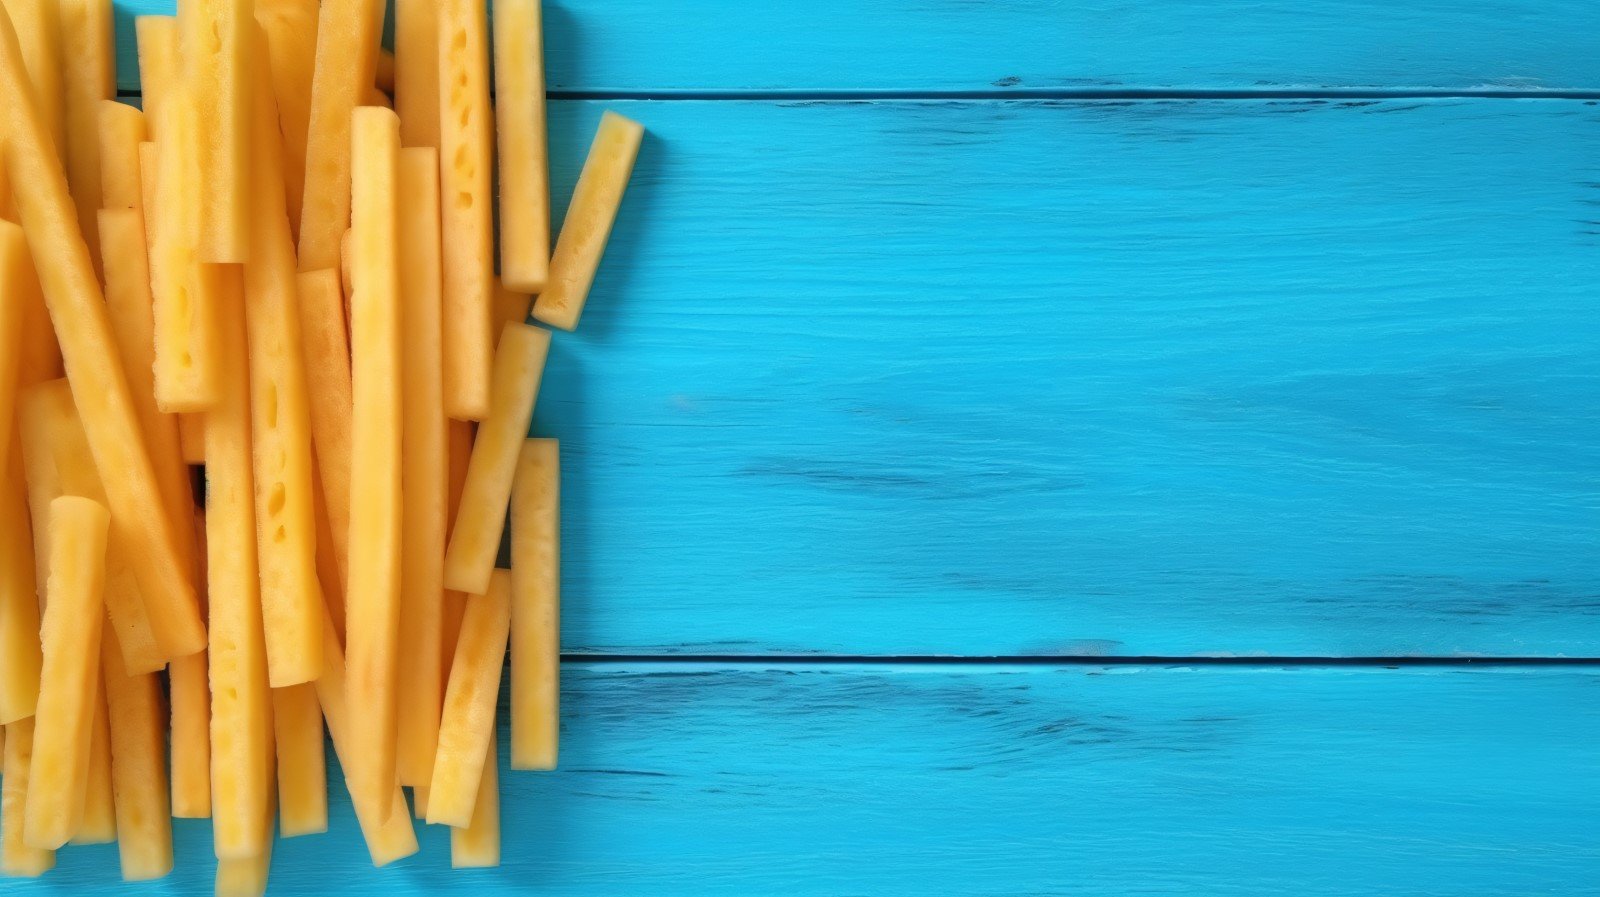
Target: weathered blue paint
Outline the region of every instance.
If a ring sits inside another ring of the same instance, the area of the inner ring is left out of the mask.
[[[331,834],[278,842],[271,882],[276,894],[680,895],[694,897],[885,895],[1074,895],[1225,894],[1239,897],[1504,894],[1595,895],[1600,851],[1589,822],[1600,817],[1600,672],[1577,669],[1176,669],[848,667],[771,669],[660,665],[569,667],[563,772],[505,774],[505,866],[493,871],[451,872],[443,832],[426,830],[424,853],[385,871],[370,868],[341,790]],[[166,882],[148,886],[116,885],[112,848],[72,848],[44,883],[4,882],[4,893],[29,896],[101,890],[127,896],[206,893],[211,872],[209,832],[205,823],[182,823],[179,870]]]
[[[1587,0],[1043,0],[809,0],[800,4],[740,0],[550,0],[545,5],[550,86],[553,90],[651,93],[746,90],[987,91],[1146,89],[1527,89],[1600,88],[1594,60],[1600,51],[1600,6]],[[172,12],[175,0],[117,0],[129,40],[133,14]],[[123,88],[136,86],[131,43],[125,45],[120,74]]]

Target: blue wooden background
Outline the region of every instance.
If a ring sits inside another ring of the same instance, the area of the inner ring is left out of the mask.
[[[1586,0],[820,0],[792,5],[713,0],[548,0],[546,7],[558,210],[601,111],[617,107],[651,131],[582,331],[557,338],[535,429],[564,440],[566,674],[561,773],[506,775],[506,864],[499,870],[449,873],[446,838],[428,829],[420,857],[372,871],[342,799],[330,836],[280,842],[272,871],[276,893],[542,893],[563,895],[1600,894],[1600,666],[1600,512],[1600,5]],[[67,850],[55,878],[0,888],[27,895],[109,884],[117,876],[110,847]],[[193,893],[210,885],[209,836],[204,824],[180,823],[180,873],[131,893]],[[123,89],[136,96],[130,16],[171,6],[143,0],[122,7]]]

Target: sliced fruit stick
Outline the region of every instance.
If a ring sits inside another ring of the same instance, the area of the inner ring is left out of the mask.
[[[436,0],[395,0],[395,80],[393,89],[396,112],[400,115],[402,144],[407,147],[439,147],[439,18]]]
[[[163,651],[174,658],[199,650],[205,643],[204,628],[172,525],[162,515],[160,496],[100,289],[78,228],[63,174],[49,154],[48,139],[37,110],[26,94],[20,52],[8,19],[0,15],[0,94],[14,98],[0,105],[0,130],[9,135],[6,159],[23,224],[65,356],[68,375],[108,497],[115,528],[125,539],[152,621],[160,619]]]
[[[533,306],[534,319],[569,332],[577,326],[631,176],[644,131],[640,124],[609,110],[604,115],[575,189],[551,260],[548,282]]]
[[[96,107],[96,125],[97,155],[100,165],[99,179],[104,210],[139,212],[142,227],[143,209],[143,173],[140,155],[142,143],[149,139],[148,121],[144,112],[138,108],[110,99],[100,101]],[[89,226],[98,226],[94,220]]]
[[[46,603],[50,548],[49,509],[51,500],[64,494],[54,448],[54,435],[49,416],[42,411],[30,416],[30,408],[44,406],[30,400],[39,391],[37,385],[19,393],[16,411],[17,427],[16,448],[20,453],[25,471],[25,485],[32,532],[37,604],[41,614]]]
[[[6,0],[4,8],[11,18],[21,46],[31,94],[37,103],[52,150],[59,152],[66,146],[66,133],[60,0]]]
[[[210,744],[211,698],[208,681],[209,665],[207,652],[172,660],[169,674],[171,698],[171,783],[173,816],[181,818],[209,818],[211,814],[211,748]],[[208,579],[205,516],[196,508],[190,519],[190,527],[195,536],[196,549],[194,557],[195,580],[204,586]]]
[[[467,827],[451,829],[451,864],[453,868],[486,868],[499,866],[501,861],[501,829],[497,737],[492,727],[471,821]]]
[[[393,108],[393,103],[387,94],[373,86],[365,95],[363,105],[370,106],[388,108]]]
[[[250,173],[251,191],[250,263],[245,268],[249,374],[261,598],[270,684],[278,688],[312,681],[320,668],[321,611],[315,569],[316,539],[312,491],[312,446],[292,238],[289,233],[277,142],[278,124],[264,53],[260,53],[253,93],[257,150]]]
[[[153,136],[159,139],[161,126],[165,119],[163,105],[173,87],[180,79],[179,32],[177,19],[172,16],[145,15],[135,19],[142,106]]]
[[[25,236],[20,226],[8,221],[0,221],[0,471],[7,470],[20,368],[20,356],[27,310],[24,297],[35,286],[30,281],[32,268]]]
[[[509,288],[532,295],[540,292],[547,281],[550,257],[550,214],[541,0],[496,0],[493,11],[493,37],[499,196],[501,278]]]
[[[324,0],[320,13],[306,152],[307,165],[299,237],[298,257],[301,270],[337,269],[339,241],[351,218],[351,115],[373,85],[385,4],[380,0]]]
[[[214,887],[215,897],[263,897],[267,890],[273,849],[270,839],[263,850],[248,857],[222,859],[218,861]]]
[[[205,464],[205,416],[203,412],[186,412],[177,414],[181,455],[186,464],[196,466]]]
[[[489,743],[494,732],[495,710],[505,661],[510,623],[510,573],[496,570],[486,594],[469,599],[457,644],[443,710],[438,751],[429,794],[428,822],[460,827],[471,825]]]
[[[472,446],[474,425],[468,422],[451,420],[448,426],[448,504],[447,529],[453,529],[459,512]],[[444,596],[441,618],[441,703],[444,689],[447,684],[468,596],[458,591],[447,589]]]
[[[110,516],[103,506],[79,495],[54,498],[50,507],[51,550],[47,589],[49,597],[41,626],[43,663],[24,831],[25,842],[37,848],[57,849],[67,842],[83,818],[99,664],[106,544]]]
[[[0,163],[0,220],[15,222],[17,217],[10,188],[9,177],[4,165]]]
[[[318,0],[256,0],[255,17],[266,33],[267,48],[281,134],[281,155],[290,228],[297,240],[305,178],[307,133],[309,123],[319,10]]]
[[[414,827],[404,808],[405,798],[398,785],[393,785],[388,803],[399,811],[386,814],[379,812],[380,801],[371,799],[351,781],[358,774],[355,770],[368,760],[367,756],[355,750],[351,740],[349,712],[346,703],[345,659],[333,630],[331,615],[324,616],[323,671],[315,685],[328,730],[346,777],[356,815],[374,865],[380,867],[417,852],[418,844]]]
[[[112,781],[109,720],[104,691],[97,662],[94,684],[93,713],[84,810],[80,823],[68,843],[74,845],[84,845],[110,843],[116,840],[117,834]],[[107,630],[102,622],[102,641]]]
[[[0,782],[0,874],[10,877],[38,877],[55,866],[55,850],[31,847],[24,839],[26,805],[32,782],[32,766],[35,718],[31,716],[6,724],[3,778]]]
[[[273,715],[277,763],[277,779],[280,833],[286,838],[326,831],[328,824],[326,763],[325,759],[322,710],[312,683],[272,689]],[[321,643],[323,610],[319,605],[317,615],[318,631],[319,669],[321,665]]]
[[[0,529],[5,535],[0,541],[0,723],[9,724],[34,715],[38,698],[42,660],[39,637],[40,614],[35,589],[35,560],[32,549],[31,527],[28,519],[19,452],[12,460],[0,483]]]
[[[497,279],[495,286],[495,325],[497,332],[502,331],[507,323],[526,324],[533,299],[532,295],[511,289]]]
[[[102,665],[103,683],[110,714],[110,733],[115,806],[122,877],[126,881],[143,881],[165,877],[173,868],[172,830],[166,764],[165,713],[159,677],[153,673],[130,675],[122,662],[122,653],[113,630],[106,629],[102,639]]]
[[[18,410],[24,459],[30,474],[31,499],[37,508],[48,511],[50,501],[62,495],[81,496],[103,504],[106,497],[67,381],[56,380],[30,386],[22,395]],[[109,538],[105,561],[104,602],[128,652],[124,657],[130,667],[142,673],[160,669],[167,662],[134,576],[125,537],[114,531]],[[49,533],[47,518],[36,517],[36,532]]]
[[[528,325],[510,323],[504,330],[494,361],[493,407],[487,419],[480,425],[470,458],[463,495],[446,554],[445,586],[474,596],[485,592],[501,541],[518,454],[529,429],[550,342],[549,331]]]
[[[442,0],[438,5],[441,194],[443,198],[444,392],[447,413],[454,418],[480,420],[490,413],[491,320],[493,260],[492,133],[486,4],[472,0]]]
[[[260,599],[252,475],[250,406],[241,272],[237,266],[215,266],[227,274],[228,287],[218,299],[224,340],[224,396],[206,418],[208,583],[210,628],[209,669],[212,696],[211,725],[213,823],[215,848],[219,858],[241,859],[257,854],[265,836],[271,763],[270,704]]]
[[[351,268],[352,262],[352,251],[351,247],[352,235],[352,229],[346,229],[341,238],[340,245],[340,269],[342,289],[346,304],[346,311],[347,319],[349,313],[348,302],[353,293],[352,274]]]
[[[79,223],[97,269],[100,263],[96,214],[102,203],[101,168],[99,158],[99,104],[115,97],[115,41],[111,0],[59,0],[63,49],[64,107],[66,140],[64,153],[67,178],[77,211]]]
[[[447,422],[443,407],[440,284],[440,252],[437,151],[431,147],[414,147],[400,151],[399,188],[404,205],[399,216],[403,355],[401,388],[403,404],[402,507],[402,550],[400,636],[399,692],[397,766],[401,785],[426,786],[431,776],[440,719],[441,673],[438,664],[416,661],[438,656],[442,649],[440,628],[443,590],[443,560],[448,497]]]
[[[560,645],[559,446],[554,439],[531,439],[524,442],[518,462],[511,507],[512,605],[511,656],[511,765],[514,770],[554,770],[558,754]]]
[[[333,536],[327,514],[327,502],[323,498],[320,473],[313,479],[313,494],[315,518],[317,530],[317,577],[325,605],[332,612],[337,636],[342,650],[344,639],[345,606],[343,591],[345,583],[338,570],[334,555]]]
[[[401,548],[402,430],[401,314],[398,282],[396,200],[399,143],[397,117],[389,110],[363,106],[353,113],[352,248],[352,456],[362,460],[352,471],[346,641],[350,734],[354,749],[365,759],[353,781],[386,817],[396,775],[396,717]]]
[[[204,122],[205,139],[198,142],[198,166],[190,176],[195,183],[204,185],[195,198],[199,214],[196,250],[202,263],[241,263],[249,259],[249,177],[251,134],[251,80],[256,77],[254,0],[178,0],[177,11],[184,68],[200,122]]]
[[[341,596],[349,568],[350,506],[352,435],[351,428],[352,405],[350,352],[339,272],[332,269],[299,273],[297,278],[312,435],[324,505],[331,530],[334,558],[339,575],[338,590]]]

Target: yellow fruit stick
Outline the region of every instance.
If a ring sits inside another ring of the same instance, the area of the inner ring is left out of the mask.
[[[400,117],[402,144],[407,147],[439,147],[439,20],[436,0],[395,0],[395,69],[394,96],[395,108]]]
[[[334,552],[332,529],[328,522],[327,503],[323,495],[320,473],[313,480],[313,494],[315,518],[317,530],[317,579],[322,592],[324,605],[332,612],[337,636],[342,650],[344,639],[345,608],[343,590],[346,583],[339,574]]]
[[[205,631],[174,531],[163,514],[159,490],[111,328],[102,293],[78,228],[63,173],[49,153],[48,139],[35,106],[26,95],[20,52],[10,22],[0,15],[0,94],[16,98],[0,105],[0,130],[8,135],[5,154],[18,207],[66,361],[67,372],[107,494],[115,528],[129,549],[138,582],[151,616],[171,638],[162,640],[163,651],[174,657],[193,653],[205,645]]]
[[[283,838],[325,832],[328,826],[327,785],[322,713],[314,684],[304,683],[272,690],[273,716],[277,761],[277,778],[280,831]],[[319,669],[321,664],[321,644],[323,608],[317,608]]]
[[[117,835],[112,783],[109,720],[97,659],[94,683],[93,713],[84,810],[79,824],[68,843],[74,845],[85,845],[109,843],[116,840]],[[107,630],[102,623],[102,641]]]
[[[443,588],[443,560],[448,497],[447,422],[443,407],[440,284],[440,249],[437,151],[428,146],[400,150],[399,187],[402,206],[399,217],[399,254],[403,355],[401,389],[403,406],[402,501],[402,548],[399,679],[397,767],[401,785],[426,786],[431,776],[440,717],[441,679],[439,665],[425,661],[439,655]]]
[[[173,660],[170,667],[172,802],[173,816],[180,818],[209,818],[211,814],[211,748],[210,743],[211,697],[209,686],[209,661],[207,652],[203,652]],[[192,509],[188,522],[195,545],[193,568],[202,589],[201,600],[205,603],[204,589],[208,579],[205,514],[200,509]]]
[[[530,426],[550,341],[549,331],[523,324],[510,324],[505,327],[494,361],[493,402],[489,417],[480,425],[469,462],[460,508],[452,531],[445,561],[445,586],[474,595],[484,594],[499,550],[519,452]]]
[[[7,470],[20,368],[20,354],[28,310],[24,299],[33,288],[31,263],[25,236],[20,226],[8,221],[0,221],[0,471]]]
[[[319,0],[257,0],[255,15],[267,36],[267,48],[281,134],[281,156],[290,229],[297,240],[305,180],[307,133],[309,124],[319,11]]]
[[[299,273],[297,278],[312,435],[324,504],[333,542],[333,553],[338,573],[338,591],[341,595],[348,574],[352,437],[351,426],[352,405],[350,352],[339,272],[333,269]]]
[[[153,135],[159,139],[159,130],[165,119],[162,106],[173,87],[181,80],[178,23],[175,17],[166,15],[146,15],[135,18],[135,24],[142,106]]]
[[[354,749],[366,759],[353,781],[386,817],[396,777],[396,715],[401,553],[402,431],[401,309],[398,282],[396,199],[399,144],[397,118],[391,110],[362,106],[353,114],[352,137],[355,177],[352,182],[352,457],[362,459],[351,471],[349,560],[346,596],[347,703],[351,710],[350,735]]]
[[[495,286],[495,327],[498,332],[503,332],[505,325],[511,323],[522,324],[526,323],[533,298],[530,294],[519,292],[508,287],[501,281],[497,279]]]
[[[115,97],[115,42],[111,0],[59,0],[63,48],[64,108],[66,140],[64,151],[66,171],[80,226],[97,267],[100,262],[95,214],[102,204],[102,194],[98,131],[99,104]]]
[[[164,705],[159,677],[154,673],[130,674],[122,661],[122,653],[113,630],[104,630],[101,655],[103,682],[108,707],[116,819],[122,876],[125,881],[143,881],[165,877],[173,868],[172,830],[168,791]]]
[[[62,41],[61,0],[6,0],[3,6],[10,17],[21,45],[30,91],[36,102],[52,150],[59,153],[66,145],[65,94]]]
[[[213,263],[242,263],[248,259],[251,144],[251,80],[258,75],[253,60],[256,39],[252,0],[178,0],[177,12],[183,68],[202,130],[196,130],[198,165],[188,176],[197,186],[198,231],[195,247],[199,261]]]
[[[35,591],[35,565],[21,469],[21,458],[15,456],[0,481],[0,531],[6,534],[0,541],[0,723],[9,724],[34,715],[39,692],[42,659],[39,637],[40,613]]]
[[[453,868],[486,868],[499,866],[501,861],[501,829],[497,739],[491,723],[491,732],[470,825],[460,828],[451,828],[451,864]]]
[[[306,171],[298,254],[300,270],[337,269],[339,263],[339,241],[351,218],[351,114],[374,84],[377,54],[385,7],[383,0],[324,0],[320,12],[306,151]]]
[[[543,291],[548,275],[550,256],[550,209],[541,6],[542,0],[497,0],[493,7],[494,57],[499,193],[501,278],[509,288],[532,295]]]
[[[490,739],[494,733],[495,711],[508,643],[510,620],[510,573],[496,570],[486,594],[469,599],[457,643],[444,704],[437,757],[430,788],[427,822],[465,828],[471,824]]]
[[[278,124],[265,58],[260,58],[254,89],[254,125],[258,147],[250,174],[252,207],[250,261],[245,267],[249,373],[261,597],[270,684],[277,689],[313,680],[320,669],[321,605],[315,570],[316,537],[312,493],[312,447],[293,243],[289,233],[278,147]]]
[[[355,771],[368,760],[367,755],[357,752],[351,740],[349,712],[346,703],[347,684],[345,659],[334,631],[331,615],[324,615],[323,670],[315,685],[329,733],[342,766],[360,827],[375,866],[382,866],[417,852],[418,846],[414,827],[404,808],[405,798],[397,784],[391,786],[387,803],[399,812],[379,813],[380,801],[371,799],[351,781],[360,774]]]
[[[97,156],[100,163],[99,179],[104,210],[139,212],[142,228],[144,179],[140,156],[141,145],[149,139],[148,122],[144,111],[114,100],[103,100],[98,103],[96,123]]]
[[[218,861],[214,884],[214,897],[263,897],[267,891],[273,848],[270,837],[257,853],[244,857],[222,859]]]
[[[36,878],[55,866],[55,850],[34,848],[26,843],[24,836],[26,805],[30,790],[35,718],[30,716],[13,722],[6,726],[3,778],[0,782],[0,874],[10,877]]]
[[[456,419],[480,420],[490,413],[491,322],[493,291],[493,200],[491,188],[493,142],[489,88],[488,35],[485,4],[471,0],[442,0],[438,4],[438,33],[440,112],[440,148],[444,322],[444,383],[446,412]]]
[[[459,513],[473,441],[474,424],[453,420],[448,424],[448,500],[447,531],[453,529]],[[458,591],[447,589],[444,595],[441,624],[441,702],[444,688],[447,684],[468,596]]]
[[[586,302],[629,181],[644,133],[641,124],[610,111],[604,113],[595,139],[579,177],[552,257],[547,285],[535,302],[532,314],[536,320],[567,331],[575,329]]]
[[[24,831],[25,843],[41,849],[58,849],[66,843],[82,821],[88,777],[90,744],[98,677],[106,547],[109,515],[102,505],[81,496],[62,496],[51,501],[49,517],[51,550],[48,571],[48,599],[41,626],[43,663]]]
[[[557,767],[559,714],[560,630],[559,446],[554,439],[529,439],[522,446],[513,487],[511,510],[512,601],[511,660],[511,765],[513,769],[548,770]]]

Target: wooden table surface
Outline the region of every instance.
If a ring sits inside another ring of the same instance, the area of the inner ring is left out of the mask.
[[[1588,0],[918,0],[548,0],[546,10],[556,208],[562,209],[601,110],[616,107],[650,130],[582,331],[557,337],[534,431],[564,440],[564,706],[562,771],[508,775],[503,868],[450,873],[446,837],[428,829],[420,857],[373,871],[341,793],[330,836],[279,842],[274,893],[638,895],[1600,895],[1600,665],[1600,501],[1600,5]],[[113,884],[113,848],[74,848],[54,878],[2,887],[29,896]],[[210,887],[209,831],[183,822],[175,877],[122,893],[196,893]],[[171,3],[141,0],[121,5],[122,88],[137,96],[131,18]]]

